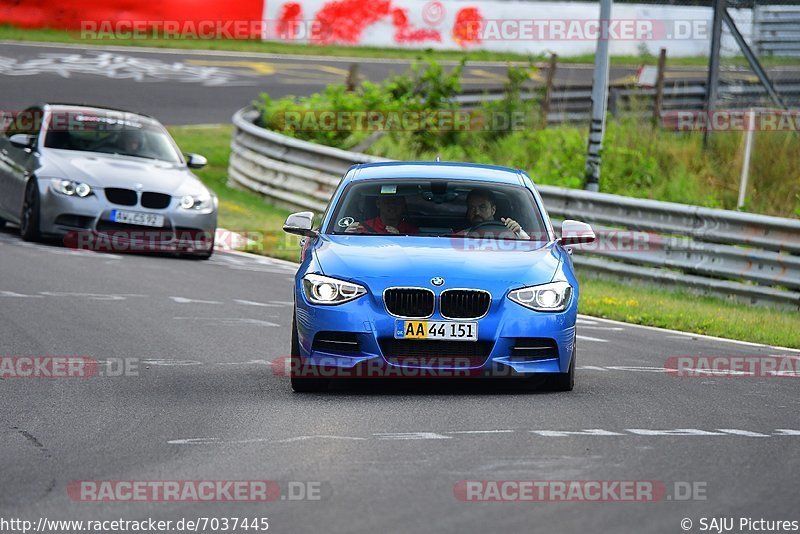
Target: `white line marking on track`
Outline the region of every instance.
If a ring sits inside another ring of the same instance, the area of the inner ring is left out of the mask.
[[[174,317],[173,319],[178,320],[205,321],[208,326],[234,326],[249,325],[275,327],[280,327],[279,324],[267,321],[257,319],[243,318],[210,317]]]
[[[445,433],[450,434],[485,434],[506,433],[512,433],[516,431],[512,430],[468,430],[466,431],[449,431]]]
[[[222,302],[217,301],[203,300],[199,300],[191,299],[183,297],[169,296],[170,299],[177,303],[184,304],[188,303],[201,304],[222,304]]]
[[[576,338],[579,339],[587,341],[604,343],[608,342],[607,340],[588,336],[578,335],[576,333]]]
[[[761,433],[744,430],[732,429],[716,429],[725,433],[730,434],[749,437],[770,437],[769,435]]]
[[[724,338],[674,330],[631,323],[627,323],[614,320],[578,314],[579,319],[585,318],[590,320],[609,323],[623,327],[629,327],[665,333],[675,334],[682,337],[692,337],[742,345],[756,347],[767,347],[783,351],[787,351],[800,352],[800,349],[795,349],[738,340]]]
[[[0,291],[0,297],[13,298],[44,298],[44,295],[34,295],[22,294],[9,291]]]
[[[112,301],[122,301],[132,297],[141,297],[139,298],[147,297],[147,295],[135,294],[99,294],[75,292],[40,292],[41,295],[59,297],[83,297],[91,300]]]
[[[246,300],[240,299],[234,299],[234,303],[235,302],[239,304],[248,306],[265,307],[279,307],[282,305],[280,304],[264,303]]]
[[[443,435],[443,434],[431,432],[399,432],[395,433],[380,433],[372,434],[380,440],[421,440],[444,439],[452,439],[452,437]]]
[[[583,325],[579,328],[582,330],[589,329],[595,330],[612,331],[623,331],[624,329],[620,327],[597,326],[587,325]]]
[[[528,432],[544,437],[567,437],[572,435],[585,436],[601,436],[605,437],[614,436],[622,436],[625,434],[599,429],[585,429],[587,430],[573,431],[564,431],[542,430],[532,430]]]
[[[300,436],[276,440],[272,438],[258,438],[234,440],[226,440],[222,438],[211,437],[201,438],[176,439],[167,441],[168,444],[179,445],[203,445],[228,444],[274,443],[272,444],[289,443],[314,439],[325,439],[348,440],[362,441],[368,439],[361,437],[327,435],[311,435],[309,436]]]

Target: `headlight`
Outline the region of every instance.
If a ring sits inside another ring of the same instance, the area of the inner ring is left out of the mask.
[[[303,287],[306,298],[314,304],[333,305],[339,304],[353,300],[365,294],[366,290],[363,286],[337,279],[317,274],[308,274],[303,279]]]
[[[527,287],[514,290],[509,293],[509,298],[513,301],[528,308],[538,311],[547,311],[552,312],[564,310],[569,302],[572,292],[572,288],[568,282],[562,281],[558,281],[545,284]]]
[[[64,179],[53,179],[51,183],[54,190],[59,193],[69,196],[77,196],[83,198],[89,196],[92,192],[91,188],[88,184]]]
[[[212,203],[212,196],[207,194],[202,195],[186,195],[181,198],[180,203],[180,207],[184,209],[189,209],[202,210],[211,207]]]

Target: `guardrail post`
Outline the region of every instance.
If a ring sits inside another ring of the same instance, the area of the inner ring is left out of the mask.
[[[346,81],[346,90],[349,92],[354,92],[359,84],[359,76],[358,72],[359,68],[357,63],[352,63],[349,68],[348,75]]]
[[[655,92],[653,112],[653,120],[655,126],[660,122],[663,103],[663,93],[666,58],[666,48],[661,48],[659,56]]]
[[[544,98],[543,99],[541,111],[542,115],[542,127],[547,127],[553,89],[558,56],[556,53],[551,53],[546,81]]]
[[[600,31],[598,37],[595,60],[592,94],[592,110],[586,163],[584,188],[588,191],[599,192],[599,185],[602,143],[604,133],[608,91],[609,69],[609,43],[608,32]],[[610,23],[613,0],[600,0],[599,26],[604,29]]]

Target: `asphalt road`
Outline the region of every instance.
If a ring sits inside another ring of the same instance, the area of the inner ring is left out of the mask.
[[[0,518],[176,520],[201,517],[268,517],[270,532],[681,532],[681,519],[692,519],[696,533],[704,516],[798,521],[797,474],[800,470],[797,378],[735,377],[678,378],[663,371],[668,357],[795,354],[784,350],[712,339],[582,317],[578,325],[579,361],[576,391],[567,393],[507,390],[507,384],[454,386],[433,381],[375,386],[346,384],[324,394],[295,395],[273,362],[286,355],[290,337],[292,265],[222,252],[207,262],[171,258],[77,252],[51,245],[22,243],[10,228],[0,232],[0,356],[84,356],[107,362],[107,369],[126,361],[130,369],[120,377],[0,379],[0,482]],[[130,502],[80,502],[66,492],[72,481],[274,480],[286,498],[291,482],[319,484],[321,499],[262,503]],[[462,502],[454,488],[461,480],[633,480],[662,482],[671,498],[656,502]],[[703,499],[679,500],[675,482],[694,484]]]
[[[166,124],[229,123],[233,113],[265,91],[273,97],[308,94],[322,90],[327,84],[344,82],[352,62],[357,61],[362,78],[378,82],[392,74],[406,71],[411,62],[405,60],[305,57],[233,52],[175,51],[107,46],[84,47],[39,43],[0,42],[0,109],[15,111],[41,101],[52,101],[110,106],[153,115]],[[497,88],[504,84],[507,68],[505,64],[476,62],[467,64],[462,80],[463,89]],[[591,85],[593,66],[561,64],[556,71],[556,85]],[[667,68],[667,80],[706,80],[705,68]],[[632,83],[636,78],[636,68],[614,66],[610,74],[612,83]],[[795,68],[784,67],[770,71],[774,79],[800,79],[800,72]],[[541,84],[546,76],[545,69],[533,74],[531,85]],[[753,73],[743,72],[732,76],[755,81]]]

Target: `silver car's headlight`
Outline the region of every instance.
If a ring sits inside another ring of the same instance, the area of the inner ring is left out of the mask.
[[[360,285],[330,277],[316,274],[307,274],[303,279],[303,287],[306,298],[314,304],[331,305],[341,304],[355,299],[367,293],[366,289]]]
[[[204,210],[210,208],[213,204],[213,196],[206,194],[200,195],[186,195],[181,198],[180,203],[180,207],[184,209]]]
[[[51,184],[54,191],[67,196],[77,196],[83,198],[92,194],[92,189],[88,184],[64,179],[52,179]]]
[[[511,300],[521,305],[536,311],[554,312],[563,311],[568,305],[572,292],[572,287],[568,282],[562,281],[558,281],[549,283],[517,289],[510,292],[508,296]]]

